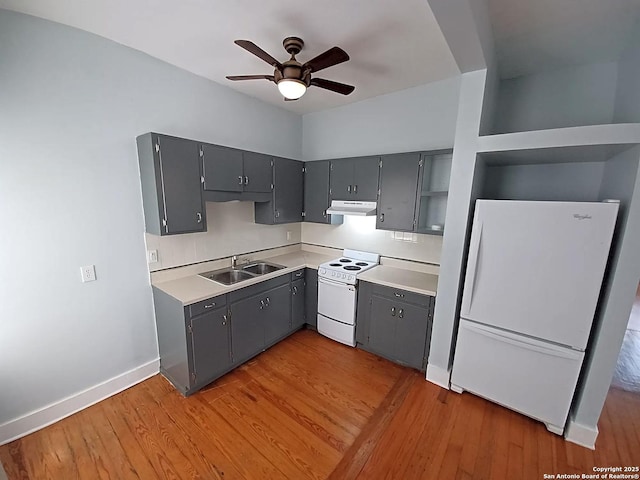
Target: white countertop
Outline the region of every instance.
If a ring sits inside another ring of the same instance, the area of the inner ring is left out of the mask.
[[[337,256],[301,250],[291,253],[274,256],[264,256],[259,259],[284,266],[284,269],[227,286],[207,279],[196,274],[192,274],[179,278],[153,283],[154,287],[181,301],[185,306],[252,285],[283,275],[288,274],[301,268],[310,268],[317,269],[320,264],[334,260]],[[437,291],[438,276],[402,268],[379,265],[358,275],[358,279],[405,290],[421,294],[435,296]]]
[[[382,265],[379,265],[357,276],[359,280],[401,289],[424,295],[436,296],[437,291],[438,279],[437,275]]]
[[[270,257],[266,257],[259,259],[287,267],[272,273],[263,275],[228,286],[218,283],[195,274],[163,282],[154,283],[153,286],[182,302],[184,306],[188,305],[219,295],[262,282],[269,279],[293,272],[301,268],[312,268],[317,269],[319,264],[335,259],[335,255],[327,255],[306,251],[300,251],[292,253]]]

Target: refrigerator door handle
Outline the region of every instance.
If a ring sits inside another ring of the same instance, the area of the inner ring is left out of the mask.
[[[464,328],[474,331],[479,335],[482,335],[496,340],[505,343],[521,348],[537,352],[543,354],[573,360],[580,360],[581,353],[573,350],[569,347],[563,347],[558,345],[548,344],[546,346],[538,345],[539,341],[527,342],[527,337],[506,332],[500,332],[481,325],[465,322]]]
[[[461,310],[461,314],[464,318],[469,315],[474,293],[475,286],[479,261],[479,254],[481,243],[483,225],[479,219],[477,229],[477,235],[472,235],[466,278],[469,280],[468,284],[465,280]]]

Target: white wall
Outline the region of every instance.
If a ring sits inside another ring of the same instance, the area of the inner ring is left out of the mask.
[[[149,265],[151,272],[172,267],[186,265],[260,250],[301,243],[301,223],[296,223],[272,226],[258,224],[254,223],[254,202],[233,202],[220,203],[206,202],[208,232],[163,237],[149,234],[145,234],[148,249],[157,249],[159,262]],[[287,232],[291,233],[287,241]]]
[[[150,130],[287,157],[301,158],[301,117],[261,102],[97,36],[32,17],[0,10],[0,216],[3,222],[0,247],[0,427],[4,423],[158,358],[148,270],[145,258],[144,231],[135,137]],[[79,266],[95,263],[98,282],[81,284]],[[213,215],[207,221],[215,228]]]
[[[459,92],[460,76],[445,80],[373,98],[333,109],[303,115],[303,155],[305,160],[317,160],[374,154],[395,153],[446,148],[451,148],[453,144]]]
[[[364,217],[345,216],[343,224],[339,225],[328,225],[309,223],[302,223],[302,242],[317,245],[345,249],[343,248],[374,252],[384,256],[436,264],[440,264],[440,257],[442,242],[442,236],[375,230],[376,216]]]
[[[619,123],[640,123],[640,79],[640,22],[636,29],[635,35],[629,45],[623,53],[618,65],[618,81],[615,106],[615,121]]]
[[[495,113],[494,132],[499,133],[612,123],[613,118],[618,70],[617,63],[611,62],[570,67],[552,72],[544,72],[500,81],[497,109]]]

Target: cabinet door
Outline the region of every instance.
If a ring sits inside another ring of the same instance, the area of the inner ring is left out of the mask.
[[[274,181],[275,215],[274,222],[277,224],[299,222],[303,220],[302,214],[303,206],[303,163],[298,161],[279,158],[275,158],[273,172]]]
[[[244,180],[243,173],[243,164],[242,151],[231,148],[207,144],[201,146],[203,158],[204,189],[208,191],[217,191],[242,192]]]
[[[379,157],[363,157],[353,159],[354,165],[354,172],[351,200],[364,201],[376,201],[378,188],[379,162]]]
[[[171,234],[206,231],[204,206],[201,189],[200,176],[199,148],[197,143],[189,140],[174,137],[158,136],[156,142],[161,173],[164,219],[166,224],[164,228],[165,234]]]
[[[380,193],[378,204],[376,227],[378,229],[408,231],[412,231],[414,227],[414,220],[417,188],[420,163],[420,154],[384,155],[381,160],[382,164],[380,171]]]
[[[296,330],[305,324],[305,278],[300,278],[300,279],[293,281],[291,285],[291,330]]]
[[[330,160],[330,198],[337,200],[352,200],[352,194],[354,167],[353,159],[342,159],[338,160]]]
[[[317,328],[318,295],[318,277],[317,270],[308,267],[305,271],[305,311],[306,323],[310,325],[315,329]]]
[[[290,287],[288,283],[262,294],[265,305],[263,312],[265,344],[269,345],[289,333],[291,324],[291,302]]]
[[[407,304],[398,303],[396,307],[397,309],[395,318],[397,323],[393,358],[404,364],[417,369],[422,369],[424,359],[427,336],[429,314],[427,309]]]
[[[226,316],[227,311],[226,307],[220,307],[190,320],[191,353],[193,368],[192,375],[195,374],[195,384],[200,385],[207,383],[227,370],[231,364],[231,360],[229,340],[229,323]]]
[[[230,308],[231,314],[231,324],[232,358],[234,363],[242,362],[264,349],[265,344],[264,321],[264,294],[258,294],[231,304]]]
[[[395,342],[395,332],[398,309],[396,304],[391,300],[376,296],[373,296],[371,302],[369,336],[369,340],[368,344],[371,349],[389,358],[393,358]]]
[[[272,156],[251,152],[243,152],[244,178],[244,192],[251,192],[268,193],[272,191],[271,186],[273,182],[272,171]]]
[[[313,161],[305,163],[304,184],[304,210],[305,214],[304,221],[318,223],[329,223],[330,221],[326,211],[329,206],[329,180],[330,168],[329,161]]]

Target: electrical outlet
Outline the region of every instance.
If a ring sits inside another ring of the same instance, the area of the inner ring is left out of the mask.
[[[96,280],[96,278],[95,265],[87,265],[89,266],[84,266],[80,268],[81,272],[81,279],[83,283],[94,281]]]
[[[289,241],[290,241],[292,237],[292,233],[291,231],[287,231],[286,234],[286,240]]]
[[[148,257],[148,262],[149,264],[158,262],[158,250],[154,249],[155,250],[149,250],[147,251]]]

